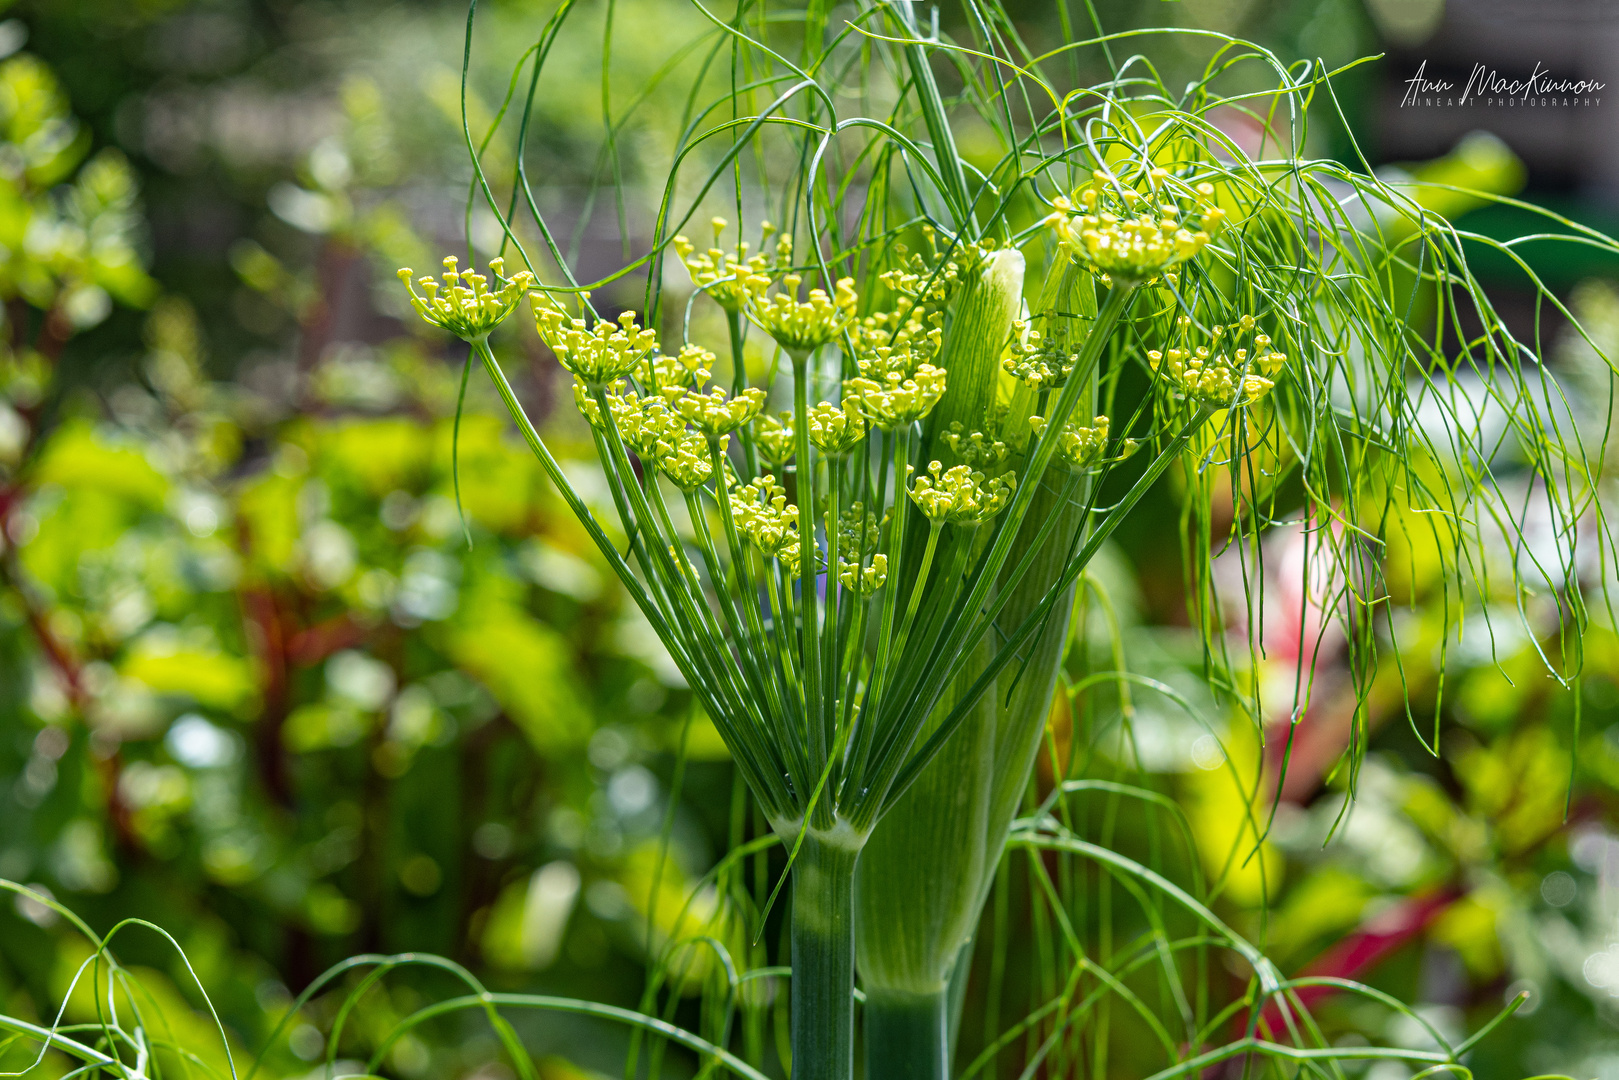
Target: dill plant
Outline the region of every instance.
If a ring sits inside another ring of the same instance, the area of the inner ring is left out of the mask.
[[[1099,548],[1171,468],[1189,476],[1189,577],[1216,680],[1235,709],[1262,715],[1251,669],[1219,648],[1221,617],[1206,604],[1209,559],[1220,546],[1258,557],[1257,534],[1276,520],[1329,521],[1313,539],[1345,572],[1337,615],[1352,623],[1364,663],[1394,627],[1374,564],[1400,511],[1428,520],[1457,593],[1472,587],[1486,522],[1513,535],[1520,519],[1499,497],[1496,448],[1477,444],[1459,390],[1464,372],[1511,417],[1518,467],[1533,474],[1560,536],[1600,511],[1583,451],[1535,421],[1534,348],[1507,329],[1467,266],[1466,235],[1431,208],[1433,191],[1384,183],[1363,167],[1307,155],[1308,124],[1335,119],[1331,73],[1217,34],[1185,32],[1207,45],[1208,65],[1177,89],[1132,47],[1163,31],[1081,35],[1036,55],[995,0],[966,0],[960,41],[922,32],[910,4],[867,3],[837,13],[815,0],[805,9],[745,2],[727,19],[698,4],[712,28],[683,55],[696,67],[647,253],[602,282],[578,282],[519,164],[542,71],[572,4],[564,2],[537,35],[510,183],[485,177],[470,129],[475,194],[503,224],[502,256],[522,259],[520,274],[423,279],[422,315],[467,340],[530,445],[662,641],[720,732],[759,809],[790,851],[792,1072],[814,1080],[854,1075],[856,968],[865,994],[866,1076],[947,1077],[973,932],[1007,845],[1091,859],[1152,909],[1178,907],[1203,933],[1126,957],[1090,956],[1059,901],[1051,904],[1069,971],[1051,1002],[992,1043],[969,1074],[1020,1035],[1031,1063],[1066,1063],[1081,1025],[1107,1025],[1106,1001],[1125,1001],[1161,1040],[1168,1078],[1244,1053],[1303,1063],[1382,1055],[1446,1065],[1466,1048],[1376,1053],[1325,1046],[1290,982],[1195,895],[1073,830],[1064,784],[1034,814],[1017,819],[1060,673],[1076,586]],[[620,544],[575,491],[508,381],[489,335],[531,283],[536,332],[569,373],[617,514]],[[726,340],[696,342],[663,305],[664,262],[673,254],[724,320]],[[1219,1013],[1183,983],[1210,943],[1239,953],[1254,972],[1246,996]],[[741,220],[769,207],[759,246],[689,240],[692,225],[721,205]],[[600,317],[590,293],[642,269],[649,281],[643,311]],[[992,136],[999,156],[968,163],[952,133],[964,118]],[[1125,981],[1152,965],[1172,1009],[1161,1021]],[[1265,134],[1251,153],[1216,124],[1219,109],[1248,114]],[[779,379],[748,384],[749,335],[776,353]],[[1072,61],[1083,49],[1106,60],[1111,77],[1084,86]],[[1576,594],[1559,603],[1568,640],[1576,643],[1587,616]],[[1564,683],[1578,677],[1578,647],[1551,670]],[[1237,1009],[1248,1010],[1245,1035],[1219,1043]],[[1571,241],[1614,251],[1611,239],[1582,230]],[[1228,503],[1223,535],[1213,534],[1217,498]],[[1351,783],[1363,738],[1348,753]]]

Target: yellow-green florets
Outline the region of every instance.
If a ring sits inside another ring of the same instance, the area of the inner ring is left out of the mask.
[[[648,356],[641,377],[644,383],[662,389],[670,387],[699,387],[711,377],[716,358],[711,351],[694,344],[686,344],[675,356],[659,353]]]
[[[659,470],[680,489],[687,492],[697,491],[712,475],[713,466],[705,439],[679,425],[664,427],[663,433],[652,446],[652,455]]]
[[[783,411],[778,416],[760,415],[754,424],[753,433],[760,457],[770,464],[783,466],[794,457],[796,449],[796,436],[795,421],[792,413]]]
[[[1013,339],[1002,362],[1003,369],[1015,378],[1036,390],[1060,389],[1071,375],[1078,358],[1076,354],[1068,353],[1037,330],[1027,328],[1025,323],[1020,322],[1014,325]]]
[[[862,502],[856,501],[850,505],[835,524],[838,543],[838,579],[843,586],[863,597],[871,595],[885,584],[887,573],[887,556],[875,550],[881,542],[881,529],[874,514],[869,511]]]
[[[911,499],[932,523],[976,527],[999,513],[1010,502],[1015,482],[1011,476],[990,478],[966,465],[956,465],[945,471],[941,462],[935,461],[929,464],[929,474],[916,477],[909,491]]]
[[[1191,318],[1180,316],[1176,322],[1178,344],[1163,350],[1152,350],[1146,353],[1151,367],[1188,398],[1215,408],[1251,405],[1269,394],[1287,358],[1285,354],[1272,348],[1272,339],[1264,333],[1253,334],[1251,348],[1237,345],[1241,339],[1254,331],[1256,324],[1252,316],[1245,315],[1235,323],[1213,326],[1207,343],[1191,344]]]
[[[570,317],[548,301],[536,296],[534,303],[537,332],[565,369],[589,385],[606,385],[630,373],[657,347],[656,331],[636,326],[635,312],[623,312],[616,323],[598,319],[593,327],[582,319]]]
[[[663,396],[677,413],[707,436],[714,437],[725,436],[757,417],[765,404],[765,392],[758,388],[743,389],[736,397],[728,398],[724,389],[714,386],[706,394],[672,386],[663,388]]]
[[[1058,435],[1057,452],[1052,464],[1077,472],[1086,472],[1105,461],[1109,436],[1110,419],[1104,415],[1097,415],[1089,426],[1082,426],[1076,421],[1069,421]],[[1120,443],[1115,461],[1123,460],[1135,452],[1137,445],[1134,440],[1126,439]],[[1048,424],[1045,418],[1031,415],[1029,422],[1035,436],[1042,436]]]
[[[796,297],[803,278],[790,273],[781,279],[780,288],[772,294],[755,279],[748,306],[749,316],[795,359],[801,361],[818,348],[834,340],[853,322],[858,298],[851,277],[837,280],[832,296],[820,288],[811,289],[805,302]]]
[[[960,462],[977,471],[992,474],[1005,462],[1009,454],[1008,446],[999,439],[980,431],[968,431],[959,421],[952,423],[942,436],[943,440]]]
[[[842,457],[856,447],[866,434],[866,421],[859,411],[855,400],[846,398],[840,407],[824,402],[808,410],[807,423],[809,441],[828,457]]]
[[[898,371],[887,371],[880,379],[863,374],[873,369],[864,361],[861,365],[863,375],[846,381],[843,387],[845,400],[854,399],[871,424],[885,431],[897,430],[927,415],[943,395],[946,382],[946,370],[925,363],[918,366],[913,377],[906,378]]]
[[[750,283],[760,279],[768,281],[772,274],[791,265],[792,240],[785,234],[778,240],[774,259],[762,253],[749,257],[747,241],[739,241],[732,252],[725,252],[719,245],[723,233],[728,224],[724,218],[712,218],[714,245],[700,253],[686,236],[676,236],[673,242],[695,285],[705,290],[724,310],[735,313],[744,310],[752,289]],[[763,222],[762,232],[766,244],[775,230],[769,222]]]
[[[790,573],[796,574],[801,550],[798,531],[798,507],[785,501],[785,489],[776,485],[774,475],[766,474],[745,485],[733,488],[730,494],[732,513],[740,532],[766,556],[778,558]]]
[[[514,310],[524,293],[533,283],[533,274],[523,270],[503,280],[504,263],[501,258],[490,259],[489,268],[499,287],[492,292],[489,288],[489,278],[471,271],[461,272],[457,269],[458,260],[451,256],[444,259],[442,282],[425,275],[419,281],[425,296],[418,293],[412,281],[413,270],[401,268],[397,274],[409,290],[411,304],[426,321],[442,328],[469,342],[482,340]]]
[[[1054,211],[1047,219],[1063,249],[1076,260],[1109,277],[1131,282],[1149,280],[1198,255],[1222,226],[1225,212],[1214,203],[1215,188],[1206,181],[1190,188],[1161,168],[1142,168],[1134,185],[1118,175],[1099,169],[1093,173],[1093,182],[1070,200],[1062,197],[1054,201]]]

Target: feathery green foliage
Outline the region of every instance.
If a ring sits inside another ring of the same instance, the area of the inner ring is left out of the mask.
[[[844,880],[880,821],[959,739],[956,755],[990,768],[972,812],[919,859],[959,893],[948,933],[930,945],[935,993],[974,921],[1013,793],[1022,791],[1056,665],[1072,590],[1098,548],[1167,471],[1183,469],[1197,493],[1187,504],[1190,569],[1216,681],[1240,711],[1261,716],[1260,690],[1220,648],[1207,566],[1218,548],[1254,553],[1267,524],[1302,519],[1344,583],[1339,610],[1368,666],[1391,598],[1366,554],[1390,542],[1390,521],[1428,521],[1454,591],[1473,588],[1487,531],[1521,534],[1467,415],[1466,379],[1504,411],[1559,536],[1594,507],[1586,462],[1530,413],[1532,347],[1513,338],[1468,270],[1464,236],[1424,205],[1423,190],[1387,185],[1359,167],[1308,156],[1310,123],[1334,123],[1331,73],[1216,34],[1202,34],[1208,64],[1175,90],[1144,56],[1117,57],[1147,31],[1070,41],[1035,55],[997,4],[967,0],[958,40],[922,34],[910,5],[871,3],[838,27],[812,2],[803,39],[788,41],[771,4],[742,4],[729,21],[700,6],[713,28],[673,155],[648,252],[614,276],[582,288],[561,258],[522,174],[514,176],[509,214],[480,170],[481,194],[544,291],[539,332],[575,377],[629,549],[621,555],[550,456],[483,338],[473,345],[547,470],[586,523],[714,720],[762,809],[794,853],[794,1067],[813,1078],[851,1074],[851,891]],[[662,324],[662,260],[672,244],[728,317],[734,392],[748,370],[743,317],[772,338],[792,377],[763,387],[727,433],[697,425],[703,378],[664,384],[652,326]],[[763,203],[781,227],[773,263],[713,248],[701,257],[679,231],[716,200],[744,222]],[[985,280],[1037,259],[1045,300],[1014,333],[974,299]],[[648,316],[597,322],[586,292],[646,267]],[[568,332],[614,343],[615,364],[577,366],[554,309],[581,304]],[[1219,126],[1219,110],[1244,112],[1264,131],[1258,150],[1244,149]],[[1057,463],[1068,473],[1055,505],[1080,501],[1082,512],[1031,516]],[[1077,84],[1069,59],[1098,51],[1115,67],[1098,85]],[[1018,841],[1090,852],[1040,816]],[[1256,954],[1255,1006],[1288,990]],[[981,847],[972,868],[952,866],[942,853],[969,833]],[[951,133],[968,122],[996,151],[965,156]],[[1573,593],[1563,617],[1573,643],[1586,616]],[[554,263],[530,260],[522,237],[537,231]],[[1003,758],[987,735],[995,725],[1019,729]],[[1187,1040],[1201,1046],[1208,1019],[1187,1014]],[[771,395],[792,403],[781,420],[757,412]],[[867,874],[862,888],[899,888],[899,879]],[[956,439],[946,466],[934,418]],[[761,456],[784,468],[782,477],[755,471]],[[1346,759],[1352,778],[1364,744],[1355,740]],[[1575,678],[1577,645],[1556,676]],[[928,800],[959,795],[947,781]],[[1573,543],[1557,548],[1566,575]]]

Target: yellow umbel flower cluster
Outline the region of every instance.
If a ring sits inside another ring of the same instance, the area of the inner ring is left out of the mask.
[[[791,265],[792,242],[790,236],[784,235],[778,240],[774,259],[762,253],[748,257],[748,242],[739,240],[733,252],[726,252],[718,246],[728,223],[723,217],[714,217],[712,221],[715,244],[700,254],[686,236],[674,236],[673,243],[694,284],[704,290],[726,311],[736,313],[744,310],[752,290],[750,283],[758,279],[768,281],[773,274]],[[765,243],[776,230],[769,222],[762,222],[762,233]]]
[[[928,248],[928,255],[908,254],[905,245],[895,245],[894,250],[902,264],[879,275],[879,280],[897,295],[894,304],[895,312],[904,319],[929,318],[940,316],[962,284],[998,246],[993,237],[951,246],[948,258],[940,256],[937,234],[933,227],[924,225],[922,229]]]
[[[976,527],[998,514],[1010,501],[1016,483],[1011,476],[990,478],[966,465],[956,465],[946,471],[938,460],[929,464],[929,474],[916,477],[910,489],[910,498],[930,521],[966,527]]]
[[[870,596],[884,585],[887,575],[887,555],[873,550],[881,543],[881,530],[875,517],[862,502],[855,501],[840,517],[836,525],[839,546],[838,555],[838,579],[844,587],[863,597]],[[864,557],[866,552],[872,552],[868,560]]]
[[[904,378],[911,378],[920,366],[936,358],[942,346],[942,313],[929,316],[929,326],[916,319],[906,319],[896,312],[869,316],[852,328],[851,336],[855,358],[861,371],[869,377],[881,379],[891,372],[897,372]]]
[[[649,354],[641,376],[645,383],[661,390],[673,387],[699,387],[711,377],[716,358],[711,351],[694,344],[687,344],[674,356],[662,353]]]
[[[767,462],[782,467],[795,456],[796,449],[796,436],[795,421],[792,412],[784,411],[777,416],[761,415],[754,424],[753,433],[759,454]]]
[[[644,461],[661,471],[682,490],[694,491],[710,478],[713,466],[704,437],[687,429],[685,418],[662,399],[647,397],[637,397],[610,392],[605,395],[613,424],[622,441]],[[607,430],[599,405],[583,381],[576,378],[573,385],[574,401],[590,425],[601,432]]]
[[[891,370],[882,375],[880,381],[865,374],[846,381],[843,386],[845,400],[854,399],[871,424],[885,431],[894,431],[906,426],[927,415],[943,395],[946,383],[946,370],[924,363],[919,365],[912,377],[904,377],[899,370]],[[863,361],[861,367],[863,373],[873,370]]]
[[[704,484],[712,474],[713,466],[706,441],[699,435],[676,424],[667,427],[651,448],[653,458],[659,470],[682,491],[694,492]]]
[[[730,494],[732,513],[740,532],[766,556],[778,558],[791,575],[796,575],[801,551],[798,530],[798,507],[785,501],[785,489],[776,485],[774,475],[766,474],[745,485],[733,488]]]
[[[747,388],[734,398],[728,398],[723,388],[714,386],[705,394],[692,390],[666,386],[662,392],[664,397],[677,412],[706,436],[721,437],[752,421],[761,411],[765,403],[765,392],[758,388]]]
[[[1215,188],[1206,181],[1187,191],[1174,184],[1167,169],[1153,168],[1144,171],[1145,193],[1100,168],[1093,173],[1093,183],[1076,194],[1074,201],[1058,197],[1048,221],[1064,251],[1097,272],[1126,283],[1149,280],[1196,256],[1218,231],[1225,212],[1213,202]]]
[[[1076,421],[1068,422],[1058,435],[1057,453],[1052,463],[1075,472],[1086,472],[1105,461],[1111,421],[1106,415],[1097,415],[1092,421],[1091,426],[1082,426]],[[1126,439],[1119,444],[1119,452],[1113,461],[1121,461],[1132,455],[1138,447],[1136,440]],[[1035,435],[1041,436],[1049,424],[1043,416],[1030,416],[1029,423]]]
[[[887,572],[887,556],[882,553],[874,553],[865,565],[857,561],[846,561],[840,557],[838,579],[844,587],[862,597],[869,597],[884,586],[886,582]]]
[[[452,255],[443,259],[442,283],[427,275],[418,281],[426,295],[420,295],[412,281],[413,270],[403,267],[396,273],[409,290],[412,305],[427,322],[442,328],[469,342],[483,339],[515,309],[523,294],[535,281],[529,271],[520,271],[493,291],[488,289],[489,279],[472,271],[458,272],[458,259]],[[489,268],[497,282],[501,282],[504,266],[502,258],[490,259]]]
[[[837,280],[833,296],[818,288],[810,289],[806,302],[796,299],[803,278],[793,273],[783,277],[777,291],[771,293],[754,278],[748,306],[749,317],[800,363],[820,347],[834,340],[853,322],[858,298],[851,277]]]
[[[1216,408],[1251,405],[1265,397],[1275,386],[1274,378],[1286,362],[1286,355],[1272,348],[1272,338],[1262,333],[1253,334],[1252,349],[1237,346],[1242,337],[1255,331],[1256,323],[1251,315],[1245,315],[1236,322],[1226,325],[1215,324],[1211,332],[1211,344],[1184,345],[1192,324],[1189,316],[1179,316],[1176,326],[1184,346],[1148,351],[1147,356],[1152,367],[1189,398]]]
[[[657,347],[657,335],[651,328],[637,328],[635,312],[623,312],[615,324],[599,319],[592,328],[582,319],[570,317],[553,305],[536,297],[534,304],[537,332],[565,369],[590,386],[607,385],[628,374]]]
[[[627,443],[632,441],[630,433],[639,429],[641,412],[638,399],[609,391],[606,396],[615,426]],[[591,395],[589,387],[581,380],[576,377],[571,385],[576,406],[592,428],[604,433],[607,429],[598,404]]]
[[[840,408],[825,401],[808,410],[807,423],[809,441],[828,457],[841,457],[851,451],[866,435],[866,421],[859,411],[856,400],[847,397]]]

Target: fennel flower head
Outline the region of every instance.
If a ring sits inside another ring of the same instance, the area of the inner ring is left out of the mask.
[[[1106,461],[1121,461],[1132,455],[1139,446],[1134,439],[1123,439],[1118,445],[1118,452],[1111,460],[1106,457],[1109,437],[1110,419],[1104,415],[1097,415],[1088,426],[1070,420],[1058,434],[1057,451],[1052,464],[1072,472],[1087,472]],[[1049,424],[1044,417],[1036,415],[1029,418],[1030,425],[1036,437],[1042,435]]]
[[[504,262],[501,258],[490,259],[489,269],[499,286],[491,292],[488,278],[472,271],[459,272],[457,258],[451,255],[443,260],[442,282],[425,275],[418,280],[425,295],[418,293],[409,268],[402,268],[396,272],[409,290],[412,305],[427,322],[440,327],[468,342],[481,341],[515,309],[523,294],[534,282],[533,274],[522,270],[508,279],[503,279]]]
[[[797,575],[801,550],[798,528],[798,506],[786,502],[785,489],[776,484],[774,476],[767,474],[747,484],[733,488],[730,495],[731,508],[739,531],[766,556],[778,559],[791,574]]]
[[[873,513],[857,500],[840,517],[834,526],[838,540],[838,577],[842,584],[862,597],[869,597],[886,583],[888,564],[887,555],[876,550],[882,544],[882,529]]]
[[[784,467],[794,456],[796,451],[796,437],[795,418],[790,411],[783,411],[777,416],[761,415],[754,426],[753,432],[760,457],[771,464]]]
[[[1011,475],[989,478],[965,464],[944,469],[940,461],[932,461],[928,474],[916,477],[909,492],[911,499],[931,523],[975,527],[991,519],[1009,504],[1016,482]]]
[[[646,463],[655,468],[683,491],[694,491],[711,478],[713,467],[705,437],[687,429],[685,418],[664,400],[656,397],[638,397],[610,391],[604,395],[614,428],[622,441]],[[599,405],[582,381],[576,378],[573,388],[575,401],[581,413],[592,427],[605,433],[608,427]],[[725,441],[722,436],[719,441],[723,450]]]
[[[1036,391],[1061,389],[1073,372],[1078,356],[1063,349],[1056,343],[1047,338],[1038,330],[1029,328],[1025,321],[1014,322],[1014,334],[1001,365],[1007,373]]]
[[[534,307],[538,334],[556,356],[561,366],[589,386],[606,386],[629,374],[657,347],[657,336],[654,330],[637,326],[635,312],[623,312],[615,323],[598,319],[592,327],[584,319],[570,317],[551,302],[535,294]]]
[[[1097,273],[1124,282],[1137,283],[1169,274],[1176,265],[1196,257],[1223,225],[1225,213],[1215,202],[1215,187],[1206,181],[1189,188],[1163,168],[1143,169],[1141,189],[1102,169],[1095,170],[1091,185],[1075,193],[1074,199],[1058,198],[1047,221],[1065,252]]]
[[[854,399],[845,399],[840,407],[824,401],[807,412],[808,440],[828,457],[841,457],[852,451],[866,435],[866,420],[861,414]]]
[[[803,279],[795,273],[783,276],[776,292],[770,294],[768,279],[754,277],[748,307],[749,316],[800,364],[813,352],[834,340],[853,323],[858,299],[851,277],[838,279],[831,295],[819,288],[810,289],[806,301],[799,301],[796,296]]]
[[[726,311],[737,314],[746,307],[750,294],[750,282],[760,278],[768,279],[772,274],[791,265],[792,238],[784,234],[776,242],[774,259],[761,252],[750,257],[748,242],[739,240],[733,251],[728,252],[719,247],[722,235],[728,224],[724,218],[712,218],[715,244],[700,253],[693,242],[683,235],[674,236],[673,243],[694,284],[705,291]],[[762,222],[764,244],[776,230],[769,222]]]
[[[1192,319],[1184,314],[1176,319],[1178,345],[1162,350],[1150,350],[1147,355],[1151,368],[1187,398],[1216,409],[1252,405],[1270,393],[1287,357],[1272,347],[1272,339],[1264,333],[1256,333],[1257,325],[1253,317],[1245,314],[1236,323],[1214,325],[1205,343],[1192,343]],[[1252,335],[1248,345],[1241,344],[1247,336]]]
[[[693,390],[670,386],[662,389],[663,396],[682,417],[706,436],[717,438],[727,435],[757,417],[765,404],[765,391],[759,388],[747,388],[735,397],[728,398],[723,388],[714,385],[706,394]]]
[[[857,400],[859,408],[873,426],[885,431],[896,431],[926,416],[943,396],[946,384],[946,370],[923,362],[909,379],[896,369],[884,373],[880,381],[863,375],[844,382],[844,398]]]

